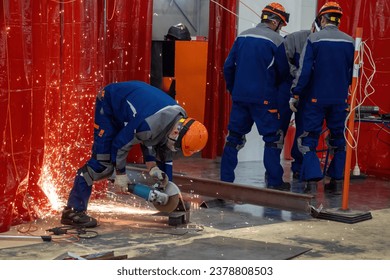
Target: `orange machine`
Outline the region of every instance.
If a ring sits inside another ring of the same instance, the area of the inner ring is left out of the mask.
[[[208,42],[204,41],[176,41],[175,44],[175,70],[174,70],[176,82],[176,100],[186,111],[189,116],[203,123],[204,121],[205,100],[206,86],[207,51]]]
[[[170,51],[161,52],[167,56],[160,63],[168,61],[167,65],[162,66],[168,69],[167,73],[175,76],[173,77],[162,77],[162,84],[161,89],[168,93],[173,81],[174,85],[175,98],[179,104],[184,108],[189,116],[203,123],[204,118],[206,87],[207,50],[208,45],[207,41],[191,41],[179,41],[165,42],[167,45],[166,49],[172,50],[172,54]],[[143,163],[143,157],[139,145],[135,145],[126,160],[130,163]],[[174,53],[174,58],[170,56]],[[173,42],[174,46],[170,46]]]

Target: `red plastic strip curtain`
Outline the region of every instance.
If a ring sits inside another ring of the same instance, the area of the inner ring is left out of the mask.
[[[50,50],[47,43],[49,30],[48,18],[53,13],[52,6],[43,5],[42,9],[30,5],[30,1],[8,1],[2,0],[0,4],[1,8],[0,37],[0,129],[1,136],[0,171],[0,232],[7,231],[12,224],[35,218],[36,212],[34,208],[38,208],[47,203],[47,199],[38,185],[43,157],[44,141],[44,133],[46,90],[47,76],[56,74],[49,70],[45,70],[46,59],[49,55]],[[34,8],[40,9],[40,13],[33,13]],[[38,37],[32,36],[39,33]]]
[[[223,75],[223,65],[237,34],[237,19],[235,14],[237,10],[237,5],[238,1],[225,0],[217,1],[219,5],[210,0],[209,24],[208,60],[207,65],[206,100],[205,109],[205,124],[209,133],[209,140],[207,145],[202,152],[202,157],[207,158],[214,158],[222,154],[224,144],[227,133],[227,127],[231,106],[231,100],[229,95],[226,90],[226,86]]]
[[[390,77],[390,55],[388,51],[390,47],[390,2],[387,0],[357,0],[353,1],[345,0],[337,0],[343,10],[343,15],[341,20],[340,29],[355,38],[356,27],[363,27],[363,40],[369,48],[365,47],[364,51],[368,54],[370,48],[376,68],[375,76],[370,85],[375,89],[375,92],[365,100],[363,106],[378,106],[380,110],[380,114],[390,114],[390,96],[388,92]],[[360,124],[360,132],[358,142],[357,152],[361,171],[367,174],[385,178],[390,178],[390,140],[389,127],[384,124],[364,122]],[[367,76],[373,74],[373,69],[366,57],[364,55],[363,68]],[[367,81],[364,77],[360,76],[361,81],[363,86],[358,89],[363,92]],[[328,1],[322,0],[318,0],[318,9]],[[353,156],[352,166],[354,166],[355,157]],[[368,91],[372,91],[369,86]]]
[[[33,220],[52,209],[57,211],[62,206],[72,185],[75,172],[89,158],[92,141],[94,104],[97,90],[109,82],[137,79],[149,82],[152,9],[152,1],[101,0],[97,1],[72,1],[50,0],[45,1],[17,0],[12,1],[0,0],[0,133],[1,137],[0,170],[0,232],[8,231],[10,226]],[[104,188],[104,182],[94,187]]]
[[[152,30],[153,0],[107,0],[107,30],[105,48],[106,52],[105,79],[106,82],[124,81],[129,79],[150,82],[150,71],[151,57],[150,52],[151,48]]]

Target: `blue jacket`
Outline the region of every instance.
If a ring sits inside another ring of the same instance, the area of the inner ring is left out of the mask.
[[[185,110],[177,104],[178,103],[164,92],[148,84],[138,81],[130,81],[110,84],[104,88],[103,110],[105,115],[111,119],[112,124],[118,132],[112,141],[111,154],[111,161],[116,163],[116,168],[121,169],[125,168],[127,155],[132,145],[141,143],[150,148],[151,154],[145,161],[154,160],[153,148],[165,144],[167,140],[167,136],[175,123],[182,117],[187,117]]]
[[[308,100],[320,104],[345,104],[348,96],[348,88],[352,81],[352,75],[354,55],[354,41],[352,37],[340,31],[336,25],[328,25],[320,31],[313,33],[309,36],[300,59],[300,67],[295,78],[291,89],[292,95],[299,95],[303,94],[307,95]]]
[[[288,78],[289,72],[289,68],[287,60],[282,36],[272,30],[265,23],[260,23],[255,27],[242,32],[236,39],[224,64],[224,74],[227,88],[232,95],[232,100],[237,101],[263,104],[267,101],[270,104],[276,104],[278,85],[281,81]]]

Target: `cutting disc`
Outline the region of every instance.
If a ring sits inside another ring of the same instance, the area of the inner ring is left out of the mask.
[[[156,204],[158,203],[153,204],[156,209],[161,212],[169,213],[173,211],[177,208],[178,205],[180,200],[180,190],[177,186],[177,185],[172,182],[169,182],[164,191],[169,197],[167,204],[163,205]]]

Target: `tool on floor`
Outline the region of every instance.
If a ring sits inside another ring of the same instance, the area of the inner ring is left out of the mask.
[[[148,186],[143,184],[137,183],[133,184],[129,184],[128,189],[129,192],[150,202],[151,202],[158,211],[163,212],[169,213],[174,211],[177,207],[179,203],[180,191],[176,184],[170,182],[162,189],[157,182],[154,186]]]
[[[67,235],[65,234],[77,236],[78,238],[89,239],[94,238],[98,236],[98,232],[96,231],[87,229],[82,227],[68,226],[59,226],[61,227],[56,227],[46,230],[54,235]]]

